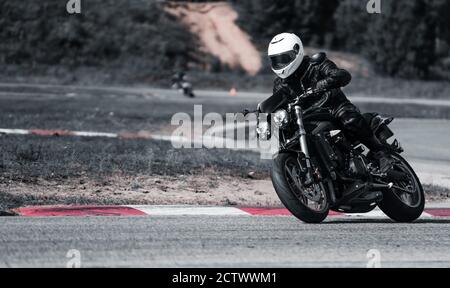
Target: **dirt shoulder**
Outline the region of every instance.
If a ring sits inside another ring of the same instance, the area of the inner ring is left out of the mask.
[[[33,184],[25,183],[7,183],[0,184],[0,210],[30,205],[71,204],[97,204],[101,205],[132,204],[155,204],[159,205],[174,204],[208,205],[237,206],[276,207],[282,206],[272,187],[270,180],[256,180],[225,176],[200,175],[182,176],[117,176],[105,178],[99,181],[86,178],[72,179],[65,181],[51,181],[41,180]]]
[[[40,180],[33,183],[13,182],[0,184],[0,211],[6,211],[13,208],[35,205],[85,205],[89,204],[104,205],[173,205],[177,204],[252,207],[283,207],[275,192],[270,179],[255,179],[213,175],[151,176],[142,175],[138,176],[132,176],[116,175],[99,180],[95,180],[85,177],[60,181],[54,181]],[[450,190],[432,186],[425,186],[427,202],[439,202],[450,198]]]

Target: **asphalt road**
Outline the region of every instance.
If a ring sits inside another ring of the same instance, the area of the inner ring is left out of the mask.
[[[396,119],[391,125],[392,130],[396,133],[396,136],[400,141],[405,151],[404,155],[410,163],[420,178],[423,183],[436,185],[450,188],[450,120],[422,119]]]
[[[304,224],[292,217],[158,217],[143,217],[39,218],[24,218],[14,217],[0,218],[0,267],[66,267],[67,263],[79,252],[81,267],[266,267],[366,267],[374,249],[379,256],[381,267],[450,267],[450,226],[448,221],[429,220],[414,224],[396,224],[385,221],[362,222],[355,220],[340,222],[332,219],[321,225],[310,225]]]

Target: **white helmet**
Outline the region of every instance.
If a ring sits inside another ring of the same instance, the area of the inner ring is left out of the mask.
[[[271,41],[268,48],[268,55],[270,59],[271,63],[272,70],[281,78],[286,78],[293,74],[297,70],[301,64],[303,60],[304,56],[304,50],[303,45],[301,39],[297,35],[290,33],[283,33],[275,36]]]

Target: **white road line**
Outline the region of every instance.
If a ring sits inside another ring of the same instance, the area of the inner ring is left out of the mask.
[[[379,208],[377,208],[372,211],[367,213],[346,214],[344,215],[348,217],[365,218],[377,218],[375,219],[384,218],[388,218],[388,216],[382,212]],[[433,216],[425,212],[424,211],[420,217],[421,218],[428,218],[433,217]]]
[[[241,209],[233,207],[207,206],[183,205],[126,205],[125,207],[136,209],[148,215],[159,216],[252,216],[252,214]],[[349,218],[372,219],[390,219],[378,207],[372,211],[368,213],[345,214],[330,216],[332,218]],[[428,213],[423,212],[420,218],[434,218],[434,216]],[[281,215],[272,215],[276,217]]]
[[[390,104],[401,104],[405,105],[410,104],[414,105],[429,106],[450,107],[450,101],[446,99],[442,99],[408,98],[395,98],[379,97],[375,97],[371,96],[371,97],[360,96],[355,93],[353,97],[350,93],[349,99],[355,103],[367,103]]]
[[[158,205],[156,206],[136,205],[131,206],[126,206],[128,207],[136,209],[143,212],[148,215],[169,216],[193,216],[197,215],[218,216],[250,216],[250,214],[237,208],[231,207],[225,207],[191,206],[184,206],[176,205],[162,206]]]
[[[120,136],[116,133],[110,133],[96,132],[78,131],[74,131],[70,133],[74,136],[87,137],[102,137],[113,138],[117,138]]]
[[[30,132],[29,130],[21,129],[0,129],[0,134],[6,134],[25,135],[30,134]]]

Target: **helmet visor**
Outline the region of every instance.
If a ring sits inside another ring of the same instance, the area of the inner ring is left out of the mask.
[[[282,69],[286,67],[295,60],[297,56],[296,52],[292,50],[292,51],[285,52],[281,54],[275,55],[270,56],[271,65],[274,70],[278,70]]]

